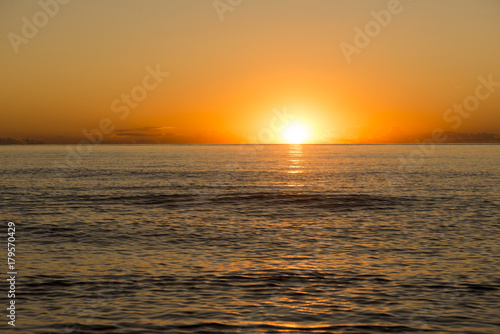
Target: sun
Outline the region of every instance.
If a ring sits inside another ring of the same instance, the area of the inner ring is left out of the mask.
[[[309,136],[309,131],[306,125],[305,125],[301,123],[295,122],[286,126],[283,131],[283,137],[286,143],[293,144],[301,144],[305,142],[308,138]]]

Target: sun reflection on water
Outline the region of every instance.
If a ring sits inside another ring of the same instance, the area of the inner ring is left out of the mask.
[[[288,173],[291,174],[298,174],[303,173],[303,158],[302,145],[298,144],[294,144],[289,146],[289,157],[288,162],[289,160]]]

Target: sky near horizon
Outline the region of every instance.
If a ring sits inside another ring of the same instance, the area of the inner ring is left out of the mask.
[[[283,142],[283,124],[296,121],[308,127],[310,143],[377,142],[407,142],[427,137],[435,129],[475,135],[478,142],[500,135],[500,0],[373,0],[369,1],[313,0],[201,0],[197,1],[157,0],[0,1],[0,75],[0,138],[35,138],[50,143],[77,143],[94,130],[107,129],[104,143],[270,143]]]

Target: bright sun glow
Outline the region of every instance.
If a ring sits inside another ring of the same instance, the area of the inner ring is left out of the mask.
[[[307,127],[303,124],[301,123],[292,123],[285,127],[284,131],[283,132],[283,136],[285,141],[290,144],[301,144],[305,142],[308,138],[309,136],[309,131]]]

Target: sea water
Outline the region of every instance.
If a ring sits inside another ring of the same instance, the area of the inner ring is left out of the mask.
[[[500,333],[500,145],[441,145],[424,148],[414,145],[213,145],[93,146],[79,151],[61,146],[1,146],[0,211],[5,231],[9,221],[16,223],[16,333],[396,333]],[[2,306],[3,328],[7,328],[6,299]]]

